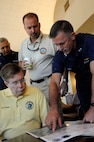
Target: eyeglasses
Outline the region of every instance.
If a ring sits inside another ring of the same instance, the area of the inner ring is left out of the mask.
[[[12,86],[17,86],[20,82],[21,84],[26,82],[26,79],[24,78],[21,79],[17,81],[11,82],[8,83]]]

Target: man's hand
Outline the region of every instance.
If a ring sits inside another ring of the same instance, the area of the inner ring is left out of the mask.
[[[50,110],[46,118],[46,125],[51,129],[53,130],[51,131],[55,131],[58,124],[59,127],[62,127],[62,121],[59,113],[58,108],[53,106],[54,107],[50,108]]]
[[[27,68],[26,61],[24,59],[22,62],[22,68],[23,70],[27,70]]]
[[[27,61],[22,60],[24,61],[20,61],[19,64],[19,65],[25,72],[27,70],[26,63],[25,62]]]
[[[83,119],[84,122],[87,122],[94,123],[94,107],[92,105],[86,113]]]

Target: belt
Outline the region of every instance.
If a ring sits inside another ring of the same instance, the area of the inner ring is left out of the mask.
[[[40,83],[46,80],[45,79],[46,78],[52,77],[50,76],[53,74],[50,74],[50,75],[44,78],[44,79],[36,80],[31,80],[30,78],[30,81],[31,85],[34,81],[36,83]]]

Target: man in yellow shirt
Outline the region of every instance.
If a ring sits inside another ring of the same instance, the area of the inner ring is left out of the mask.
[[[4,81],[4,82],[8,88],[1,91],[0,92],[0,135],[7,139],[10,139],[25,133],[27,129],[29,132],[30,130],[40,128],[40,127],[45,125],[45,118],[48,112],[48,105],[46,101],[45,97],[39,89],[32,86],[27,86],[24,77],[24,73],[21,67],[20,68],[17,64],[11,63],[7,63],[1,70],[1,76]]]

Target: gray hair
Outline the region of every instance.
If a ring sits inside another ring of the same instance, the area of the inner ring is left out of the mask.
[[[22,71],[24,75],[24,72],[22,68],[18,65],[14,63],[7,63],[7,64],[3,66],[0,72],[0,75],[4,81],[8,82],[8,78],[9,79],[13,77],[15,76],[13,75],[15,75]]]
[[[1,37],[0,39],[0,43],[5,41],[9,42],[8,41],[5,37]]]
[[[72,27],[71,23],[65,20],[59,20],[57,21],[52,25],[49,36],[51,37],[49,38],[53,38],[57,36],[59,32],[63,32],[62,31],[68,35],[70,35],[73,31],[74,33],[73,25]]]

